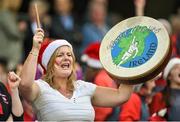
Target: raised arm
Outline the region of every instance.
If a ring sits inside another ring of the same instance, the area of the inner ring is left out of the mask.
[[[23,107],[19,96],[18,87],[21,80],[14,72],[10,72],[8,75],[8,83],[11,91],[12,105],[12,114],[14,115],[13,117],[18,119],[15,120],[23,121]]]
[[[43,30],[39,28],[40,29],[37,29],[35,34],[33,38],[33,45],[32,49],[27,58],[23,66],[22,71],[20,77],[21,77],[20,90],[21,93],[24,98],[29,101],[33,101],[38,95],[39,93],[39,89],[38,85],[34,82],[35,78],[36,71],[37,65],[38,56],[40,48],[40,46],[43,40],[44,34]]]
[[[127,101],[129,98],[133,90],[133,85],[129,85],[121,84],[118,89],[109,88],[105,87],[97,86],[96,90],[92,99],[92,102],[94,106],[109,107],[117,106]]]
[[[144,15],[144,11],[146,3],[146,0],[134,0],[135,10],[135,15],[138,16],[143,16]]]

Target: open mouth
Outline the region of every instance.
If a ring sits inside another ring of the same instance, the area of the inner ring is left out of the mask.
[[[70,64],[69,63],[65,63],[61,65],[61,68],[65,69],[69,69],[70,68]]]

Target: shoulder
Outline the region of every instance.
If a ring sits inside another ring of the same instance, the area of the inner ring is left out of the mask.
[[[134,93],[132,93],[131,98],[136,100],[140,100],[140,96],[138,94]]]
[[[78,80],[76,81],[75,82],[75,90],[76,90],[83,93],[84,94],[91,95],[95,92],[96,86],[95,84],[89,82],[81,81],[83,80]]]
[[[163,99],[163,95],[162,92],[160,92],[156,93],[153,97],[153,99],[157,99],[155,100],[159,99]]]
[[[85,81],[81,80],[77,80],[76,82],[75,80],[75,85],[86,86],[90,85],[91,86],[96,86],[96,85],[90,82]]]
[[[96,87],[96,85],[92,83],[81,80],[77,80],[76,82],[75,80],[75,87],[78,88],[87,88],[87,89],[92,87]]]
[[[126,108],[127,110],[127,108],[131,109],[135,109],[139,110],[141,107],[140,108],[141,104],[141,100],[138,94],[134,93],[132,93],[131,96],[127,102],[122,105],[122,108]]]
[[[8,11],[6,10],[4,10],[0,12],[1,19],[0,20],[7,20],[11,18],[12,18],[12,14]]]
[[[110,77],[105,70],[101,70],[97,75],[95,78],[94,83],[98,85],[99,86],[111,87],[115,88],[113,87],[116,87],[115,83],[111,77],[110,79]]]
[[[45,86],[50,85],[48,83],[41,79],[40,79],[33,81],[39,85],[44,85]]]
[[[51,87],[50,86],[46,81],[45,81],[41,79],[36,80],[34,81],[39,87],[41,92]]]
[[[138,94],[134,93],[132,93],[130,99],[127,101],[131,102],[141,104],[141,99]]]
[[[84,31],[90,30],[95,27],[90,23],[85,23],[82,28]]]

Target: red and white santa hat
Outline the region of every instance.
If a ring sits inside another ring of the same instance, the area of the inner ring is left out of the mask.
[[[102,65],[100,61],[99,56],[100,43],[99,42],[95,42],[89,45],[88,46],[84,51],[82,56],[81,57],[81,61],[84,62],[89,66],[93,68],[102,68]]]
[[[180,59],[178,58],[172,58],[168,63],[164,70],[163,77],[166,81],[167,79],[167,78],[170,72],[174,66],[174,65],[179,64],[180,64]]]
[[[68,46],[73,50],[72,46],[68,41],[61,39],[55,40],[53,41],[47,38],[48,39],[45,39],[41,45],[40,52],[39,50],[38,62],[46,72],[47,68],[47,66],[49,62],[51,57],[56,50],[58,48],[62,46],[66,46],[64,45]]]

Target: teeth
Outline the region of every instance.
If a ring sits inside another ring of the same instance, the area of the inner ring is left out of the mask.
[[[62,68],[69,68],[69,64],[64,64],[63,63]]]

